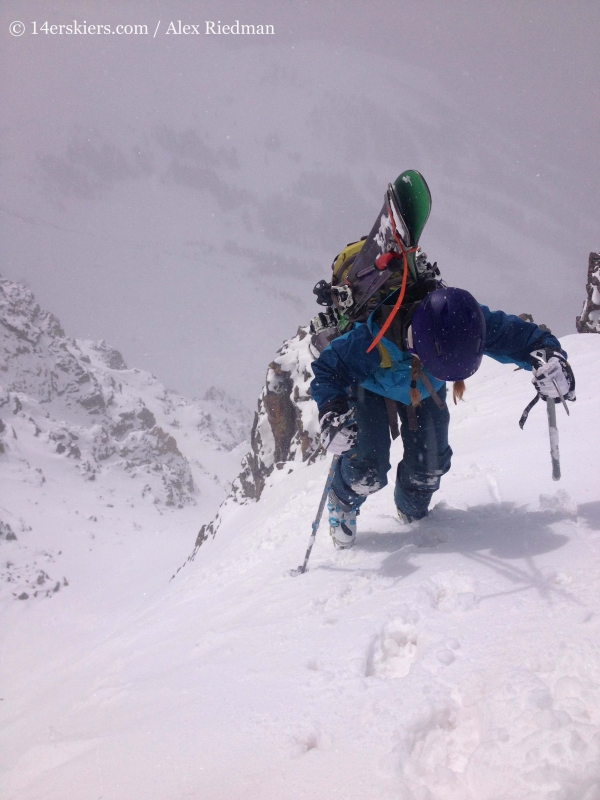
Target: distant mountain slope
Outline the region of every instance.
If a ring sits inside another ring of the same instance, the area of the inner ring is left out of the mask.
[[[2,498],[0,538],[13,542],[13,551],[33,536],[23,495],[32,499],[48,480],[85,495],[85,484],[93,484],[95,494],[113,490],[117,504],[150,503],[159,508],[180,508],[195,504],[202,494],[218,500],[228,488],[240,458],[236,449],[249,434],[250,412],[222,391],[212,387],[202,401],[189,400],[167,389],[149,373],[127,367],[120,353],[104,343],[76,340],[66,336],[57,318],[40,307],[29,289],[12,281],[0,280],[0,473],[3,485],[14,487]],[[6,569],[7,581],[19,584],[17,567]],[[53,514],[51,501],[47,512]]]

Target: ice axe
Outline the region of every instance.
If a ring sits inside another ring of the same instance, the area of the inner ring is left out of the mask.
[[[552,467],[552,478],[556,481],[560,480],[561,476],[559,453],[559,442],[557,425],[556,420],[556,406],[553,398],[546,398],[546,402],[549,430],[550,448]]]
[[[308,546],[303,564],[297,568],[290,571],[291,576],[303,575],[306,571],[308,562],[316,537],[317,532],[328,495],[332,485],[338,460],[341,456],[334,455],[327,478],[324,490],[320,502],[316,516],[312,524],[312,532],[310,537]]]
[[[560,480],[561,476],[559,449],[559,439],[556,418],[556,403],[554,398],[544,398],[546,403],[549,431],[551,461],[552,465],[552,478],[556,481]],[[520,427],[522,430],[530,411],[542,396],[538,393],[525,409],[519,422]],[[546,353],[542,350],[538,350],[531,354],[541,363],[547,363]],[[559,390],[556,381],[553,381],[558,396],[569,416],[569,412],[566,403]]]

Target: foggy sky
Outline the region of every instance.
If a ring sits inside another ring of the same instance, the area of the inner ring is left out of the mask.
[[[599,21],[600,7],[595,2],[365,2],[223,2],[3,3],[0,21],[3,117],[0,166],[1,276],[26,281],[43,305],[58,315],[70,336],[105,340],[122,351],[129,365],[149,369],[170,387],[196,396],[215,383],[253,405],[269,362],[282,342],[318,311],[311,293],[314,282],[328,275],[332,258],[348,242],[369,232],[388,183],[407,167],[422,170],[433,193],[433,211],[421,242],[448,282],[471,290],[482,303],[516,313],[527,311],[560,335],[572,332],[584,298],[588,251],[598,248]],[[147,23],[149,36],[31,35],[32,22],[67,23],[74,21],[100,24]],[[165,36],[169,20],[205,25],[205,20],[275,25],[275,36]],[[7,26],[16,19],[27,23],[24,36],[12,37]],[[159,19],[163,31],[151,37]]]

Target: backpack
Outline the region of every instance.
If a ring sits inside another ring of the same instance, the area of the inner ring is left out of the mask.
[[[354,323],[366,321],[370,313],[389,298],[397,294],[396,303],[393,309],[389,309],[379,335],[373,345],[375,346],[393,321],[411,287],[423,283],[424,278],[429,279],[430,291],[435,287],[430,281],[440,275],[436,265],[428,264],[426,255],[418,248],[418,241],[430,213],[431,195],[423,176],[415,170],[406,170],[388,187],[383,206],[369,235],[347,245],[333,260],[331,282],[319,281],[313,289],[318,304],[327,307],[326,311],[318,314],[311,322],[313,343],[319,352],[337,336],[351,329]]]

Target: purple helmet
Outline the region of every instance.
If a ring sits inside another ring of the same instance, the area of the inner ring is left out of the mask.
[[[444,287],[433,291],[416,307],[412,319],[412,348],[424,366],[432,375],[441,380],[455,381],[464,379],[474,374],[479,367],[482,359],[486,334],[485,320],[481,308],[473,296],[464,289]]]

